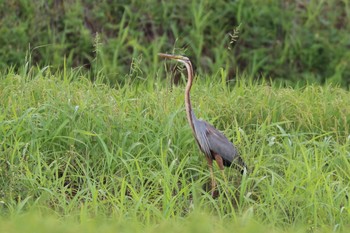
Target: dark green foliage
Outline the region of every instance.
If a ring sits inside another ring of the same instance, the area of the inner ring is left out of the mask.
[[[257,78],[261,75],[278,79],[304,83],[309,82],[333,82],[348,86],[350,52],[349,54],[350,21],[348,0],[312,1],[245,0],[229,1],[132,1],[50,0],[19,1],[9,0],[0,3],[0,44],[0,67],[14,66],[18,67],[28,61],[41,66],[48,65],[58,68],[63,66],[64,56],[69,67],[84,66],[88,71],[92,70],[94,74],[102,69],[112,82],[122,81],[120,74],[128,73],[136,59],[139,71],[143,73],[155,74],[159,68],[156,56],[157,52],[173,52],[173,48],[182,48],[179,52],[189,55],[199,72],[216,73],[221,66],[228,70],[229,78],[233,78],[237,70],[247,72]],[[239,40],[231,44],[229,34],[240,24]]]

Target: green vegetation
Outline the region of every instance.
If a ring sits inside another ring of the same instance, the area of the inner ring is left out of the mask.
[[[350,111],[349,98],[350,54],[349,50],[350,22],[350,0],[306,1],[251,0],[221,1],[141,1],[43,0],[23,1],[7,0],[0,3],[0,232],[46,231],[67,232],[264,232],[345,232],[350,226],[350,158]],[[232,168],[224,170],[229,182],[225,183],[220,173],[216,168],[219,196],[214,200],[209,192],[210,177],[205,159],[198,149],[186,119],[184,107],[184,78],[172,62],[163,63],[157,56],[158,52],[180,53],[190,57],[198,74],[192,90],[192,98],[197,116],[206,119],[220,129],[236,144],[249,167],[249,175],[242,176]]]
[[[350,67],[349,37],[350,27],[350,0],[331,0],[323,1],[311,0],[289,1],[271,0],[171,1],[158,1],[154,0],[138,1],[111,1],[73,0],[69,1],[57,0],[40,0],[26,1],[8,0],[0,2],[0,58],[0,69],[13,65],[19,67],[27,62],[24,58],[28,50],[32,54],[31,61],[34,65],[62,68],[62,61],[65,56],[69,67],[83,67],[93,72],[102,70],[113,81],[123,81],[124,74],[129,72],[130,64],[134,61],[142,60],[139,65],[140,71],[149,74],[157,72],[159,65],[153,57],[158,52],[172,52],[174,48],[182,48],[181,52],[191,57],[199,72],[207,74],[215,74],[220,67],[225,67],[231,79],[239,71],[245,70],[254,77],[264,76],[275,79],[296,82],[336,83],[347,87],[349,83]],[[232,39],[229,35],[239,25],[239,39],[233,44],[229,44]]]
[[[306,230],[329,229],[344,230],[350,224],[349,185],[349,134],[350,94],[345,90],[330,86],[309,86],[297,89],[282,88],[264,83],[257,83],[244,76],[235,83],[227,84],[225,72],[209,78],[197,77],[192,93],[197,115],[207,119],[223,131],[239,148],[250,169],[249,175],[241,177],[235,169],[225,169],[230,183],[223,182],[220,172],[216,174],[218,180],[220,196],[214,200],[208,191],[209,175],[205,160],[196,145],[185,117],[183,98],[183,86],[171,87],[164,81],[149,77],[143,81],[112,87],[104,84],[103,76],[97,77],[95,83],[81,75],[81,71],[68,71],[53,74],[48,69],[31,68],[24,75],[11,72],[1,74],[0,90],[1,174],[1,214],[13,219],[2,224],[12,229],[17,222],[37,221],[40,215],[58,216],[64,221],[71,222],[73,230],[78,226],[75,220],[82,221],[80,227],[86,230],[85,222],[94,225],[93,229],[101,227],[119,227],[128,232],[150,230],[163,227],[169,231],[192,231],[192,229],[208,227],[205,232],[213,232],[216,226],[223,232],[231,232],[229,227],[242,227],[242,231],[259,226],[290,230],[302,228]],[[58,224],[50,216],[47,224]],[[20,216],[29,211],[37,214]],[[218,220],[212,227],[211,220]]]

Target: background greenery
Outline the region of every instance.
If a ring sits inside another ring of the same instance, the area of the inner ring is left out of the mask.
[[[155,54],[159,52],[172,52],[176,48],[182,48],[180,52],[190,56],[199,72],[216,73],[219,67],[225,67],[230,78],[234,78],[237,71],[245,71],[257,78],[263,76],[270,78],[288,80],[295,82],[316,82],[323,83],[328,80],[345,86],[349,86],[350,62],[350,6],[348,0],[334,0],[320,1],[316,0],[284,1],[277,0],[195,1],[158,1],[154,0],[136,1],[48,0],[21,1],[13,0],[0,1],[0,45],[0,67],[19,66],[28,61],[23,58],[30,51],[32,65],[61,67],[66,56],[68,67],[83,67],[89,70],[100,70],[103,66],[103,72],[114,81],[122,81],[124,74],[128,73],[132,62],[142,60],[138,67],[144,73],[153,74],[159,69]],[[238,27],[240,32],[237,42],[230,44],[232,31]]]
[[[193,1],[172,3],[150,0],[142,1],[14,1],[0,1],[0,67],[0,232],[46,231],[67,232],[233,232],[332,232],[345,231],[350,227],[349,176],[350,137],[349,72],[349,1]],[[249,167],[249,175],[241,176],[233,169],[224,170],[229,182],[225,183],[216,166],[219,195],[215,200],[210,195],[209,187],[210,179],[206,162],[195,143],[184,112],[183,93],[185,80],[181,66],[159,60],[157,52],[172,52],[185,54],[191,58],[198,74],[192,90],[192,98],[196,114],[212,123],[236,144]],[[234,37],[238,27],[239,37]]]

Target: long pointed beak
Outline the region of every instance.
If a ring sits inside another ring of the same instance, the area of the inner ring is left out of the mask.
[[[176,60],[181,60],[183,57],[184,56],[176,55],[162,53],[158,53],[159,56],[163,58],[171,59]]]
[[[176,55],[162,53],[158,53],[158,54],[160,57],[174,60],[181,62],[185,64],[191,63],[189,59],[190,58],[184,57],[186,56]]]

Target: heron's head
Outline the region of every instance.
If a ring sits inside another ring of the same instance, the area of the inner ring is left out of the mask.
[[[158,54],[160,57],[174,60],[181,62],[187,64],[185,63],[190,63],[190,62],[189,58],[185,57],[186,56],[176,55],[162,53],[158,53]]]

